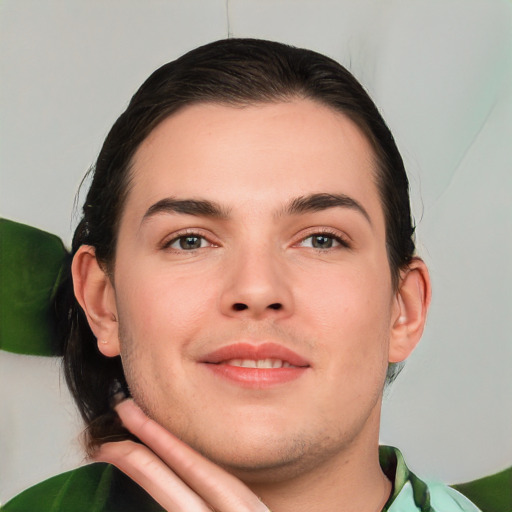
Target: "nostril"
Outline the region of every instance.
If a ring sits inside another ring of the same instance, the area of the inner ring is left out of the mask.
[[[234,303],[232,307],[234,311],[242,311],[250,308],[249,307],[249,306],[243,303]],[[268,306],[269,309],[278,310],[282,309],[282,307],[283,307],[281,303],[273,303]]]

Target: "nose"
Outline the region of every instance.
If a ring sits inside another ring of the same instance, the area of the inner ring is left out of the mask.
[[[258,319],[269,318],[281,318],[290,315],[293,309],[293,297],[290,279],[283,256],[268,248],[257,250],[239,252],[228,264],[223,279],[224,284],[221,299],[221,309],[223,314],[230,316]]]

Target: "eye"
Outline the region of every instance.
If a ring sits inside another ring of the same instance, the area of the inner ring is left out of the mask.
[[[320,250],[326,250],[338,247],[348,247],[348,243],[342,238],[338,235],[327,233],[315,233],[303,239],[299,244],[302,247],[309,247]]]
[[[205,247],[213,245],[205,238],[196,234],[186,234],[173,239],[166,244],[165,243],[165,248],[188,251],[199,249]]]

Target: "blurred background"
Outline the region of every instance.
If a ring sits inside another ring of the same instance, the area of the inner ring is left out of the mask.
[[[508,0],[144,0],[2,0],[0,8],[0,215],[57,234],[69,245],[76,219],[74,201],[81,179],[94,160],[109,129],[142,81],[156,68],[198,45],[229,36],[271,39],[323,52],[347,66],[370,92],[393,132],[409,172],[419,251],[430,267],[434,290],[432,307],[424,338],[396,382],[385,392],[381,442],[401,448],[413,472],[453,484],[493,473],[512,464],[512,2]],[[82,429],[60,372],[59,359],[16,355],[0,351],[0,503],[32,484],[84,462],[77,437]]]

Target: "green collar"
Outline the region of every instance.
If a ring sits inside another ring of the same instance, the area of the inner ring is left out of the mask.
[[[408,469],[401,451],[396,448],[388,446],[379,446],[379,460],[382,470],[391,482],[393,486],[392,492],[384,507],[382,512],[387,512],[400,493],[401,493],[405,485],[409,482],[412,488],[412,492],[415,505],[422,512],[433,512],[430,501],[430,494],[427,485]]]

